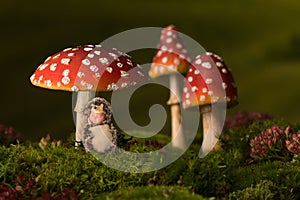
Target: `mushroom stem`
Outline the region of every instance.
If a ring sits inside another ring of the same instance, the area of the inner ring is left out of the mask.
[[[200,107],[200,111],[202,116],[203,130],[203,140],[201,148],[199,153],[199,157],[202,158],[206,156],[212,149],[218,149],[218,137],[220,134],[221,129],[222,125],[219,119],[220,119],[222,113],[218,112],[215,112],[219,110],[217,110],[214,112],[212,112],[212,108],[210,104],[208,105],[202,106]]]
[[[178,76],[177,74],[173,74],[171,75],[170,76],[170,96],[168,101],[167,104],[170,105],[171,113],[171,122],[172,140],[172,144],[173,146],[178,148],[183,149],[185,148],[185,138],[183,133],[182,126],[181,122],[182,122],[181,118],[181,114],[180,103],[179,99],[181,99],[179,83]]]
[[[91,91],[78,91],[77,95],[77,99],[76,104],[74,110],[76,113],[76,124],[75,143],[75,147],[80,145],[80,144],[82,141],[82,137],[85,125],[88,123],[88,116],[84,114],[85,107],[89,101],[93,98],[93,94],[95,94]]]

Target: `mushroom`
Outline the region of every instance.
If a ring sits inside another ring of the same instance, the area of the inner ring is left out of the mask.
[[[77,114],[76,119],[76,127],[75,146],[81,145],[83,129],[85,124],[87,123],[87,117],[83,112],[87,103],[89,102],[96,90],[97,91],[112,91],[128,87],[136,84],[144,79],[144,75],[140,66],[134,62],[130,56],[121,52],[114,48],[106,48],[99,45],[85,45],[72,48],[67,48],[49,57],[41,64],[30,78],[31,82],[33,85],[49,89],[77,92],[77,101],[74,110]]]
[[[230,70],[226,66],[222,58],[215,54],[210,52],[207,52],[197,56],[190,67],[185,80],[183,91],[183,107],[186,109],[191,109],[196,106],[200,106],[200,111],[202,116],[203,130],[203,142],[199,156],[204,157],[215,145],[218,139],[216,136],[218,136],[220,131],[218,127],[222,127],[221,121],[219,120],[222,113],[212,112],[212,105],[217,105],[221,103],[225,104],[228,109],[238,104],[237,97],[237,88]]]
[[[155,78],[166,75],[169,75],[169,83],[170,95],[167,104],[170,105],[171,113],[172,127],[171,125],[172,135],[172,142],[173,146],[183,149],[185,146],[185,140],[182,129],[181,122],[181,114],[180,107],[181,91],[179,83],[179,75],[187,72],[191,60],[183,43],[179,34],[173,25],[170,25],[162,30],[160,41],[158,45],[158,50],[156,55],[153,60],[149,73],[150,78]]]

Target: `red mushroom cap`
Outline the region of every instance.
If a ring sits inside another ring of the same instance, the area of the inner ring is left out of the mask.
[[[218,102],[227,101],[227,108],[235,106],[238,103],[237,98],[237,89],[232,75],[230,71],[225,64],[222,58],[215,54],[208,52],[197,56],[194,62],[190,67],[185,80],[183,91],[183,108],[190,108],[196,106],[201,106]]]
[[[170,25],[162,30],[160,41],[158,45],[158,51],[156,55],[153,60],[149,73],[149,77],[155,78],[164,75],[171,74],[177,72],[184,74],[187,72],[191,59],[187,53],[187,50],[184,45],[179,34],[173,25]]]
[[[82,90],[109,91],[127,87],[135,84],[143,79],[144,75],[139,65],[134,62],[130,56],[115,49],[105,48],[100,45],[86,45],[84,46],[80,46],[73,48],[68,48],[47,58],[38,68],[30,78],[32,84],[40,87],[57,90],[75,91]]]

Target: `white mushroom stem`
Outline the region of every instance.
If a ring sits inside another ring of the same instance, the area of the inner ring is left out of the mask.
[[[82,137],[85,125],[88,123],[87,118],[88,120],[88,116],[86,115],[84,115],[84,111],[85,107],[87,104],[93,97],[94,92],[90,91],[78,91],[77,95],[77,99],[76,104],[74,110],[76,113],[76,123],[75,142],[75,147],[82,142]]]
[[[212,109],[211,105],[207,105],[200,107],[201,115],[202,115],[203,131],[203,140],[199,154],[199,157],[202,158],[206,156],[213,148],[216,148],[216,145],[218,141],[219,136],[221,133],[222,126],[221,122],[222,112],[218,112],[218,110],[212,111]]]
[[[183,149],[185,148],[185,138],[183,133],[181,115],[181,111],[179,102],[180,102],[181,97],[180,92],[179,79],[177,74],[172,74],[170,77],[170,96],[168,101],[167,104],[170,105],[171,113],[171,124],[172,140],[172,144],[173,146],[178,148]]]

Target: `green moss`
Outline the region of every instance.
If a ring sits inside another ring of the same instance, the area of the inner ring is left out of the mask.
[[[113,199],[131,200],[135,199],[140,200],[162,200],[166,199],[187,200],[185,199],[194,200],[203,200],[207,199],[208,200],[210,198],[204,198],[199,195],[195,194],[188,189],[188,188],[176,186],[149,186],[145,187],[138,187],[132,188],[134,187],[127,188],[117,191],[111,192],[113,193],[104,194],[99,196],[99,199],[104,199],[115,200]]]
[[[120,197],[127,199],[162,199],[167,196],[171,199],[202,199],[199,195],[203,197],[228,198],[236,199],[250,196],[269,199],[300,198],[300,162],[296,158],[292,162],[272,161],[256,162],[249,157],[250,150],[249,139],[262,130],[274,125],[288,126],[287,122],[276,120],[255,122],[241,129],[231,129],[225,132],[221,142],[223,147],[219,150],[210,152],[203,160],[198,157],[199,145],[195,143],[179,159],[162,169],[147,173],[127,173],[110,168],[82,149],[75,149],[69,144],[47,141],[43,145],[33,142],[7,146],[0,146],[0,189],[10,190],[13,196],[16,192],[18,198],[24,197],[33,198],[50,196],[54,197],[77,196],[82,199],[99,198],[116,199]],[[144,139],[133,139],[124,143],[124,147],[133,152],[151,152],[163,146],[171,140],[167,136],[161,135],[154,138],[148,142]],[[124,167],[139,167],[129,165],[130,159],[138,161],[133,155],[123,162]],[[155,160],[149,157],[149,163],[159,162],[164,158],[163,154]],[[298,129],[298,125],[292,125],[294,130]],[[20,187],[24,189],[23,194],[19,192]],[[34,188],[33,193],[28,187]],[[269,190],[273,192],[267,195]],[[173,149],[174,154],[177,149]],[[117,157],[113,159],[123,159]]]

